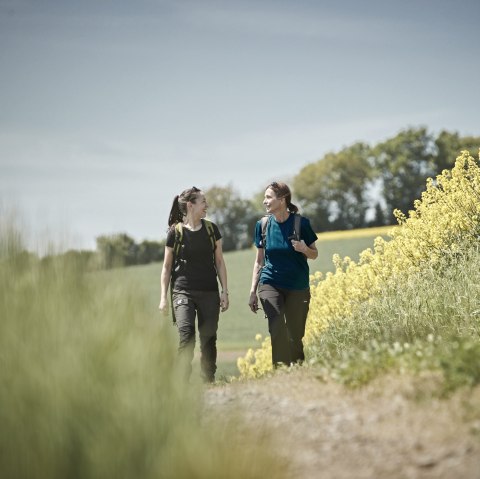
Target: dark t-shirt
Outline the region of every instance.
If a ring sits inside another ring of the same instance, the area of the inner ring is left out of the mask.
[[[289,218],[283,223],[278,223],[272,215],[266,225],[266,236],[265,263],[260,276],[260,283],[265,284],[270,284],[282,288],[294,290],[303,290],[309,288],[309,268],[306,257],[301,253],[295,251],[288,237],[293,234],[294,224],[294,215],[290,214]],[[300,239],[304,240],[308,247],[318,239],[316,234],[311,227],[309,220],[302,215],[300,229]],[[261,220],[256,223],[254,241],[257,248],[261,248],[262,231]]]
[[[183,234],[182,247],[179,254],[181,261],[177,261],[173,268],[172,274],[174,283],[173,289],[177,291],[181,290],[218,291],[217,273],[214,262],[214,255],[211,241],[206,227],[202,220],[202,228],[196,232],[183,227]],[[167,234],[166,246],[174,248],[175,231],[172,227]],[[212,223],[214,231],[215,241],[219,240],[222,237],[216,225]]]

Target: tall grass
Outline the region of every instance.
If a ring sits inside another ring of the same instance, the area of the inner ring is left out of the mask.
[[[323,365],[336,377],[349,384],[360,384],[389,369],[420,371],[426,369],[442,371],[445,381],[445,391],[464,385],[475,385],[480,383],[480,250],[476,244],[456,254],[446,255],[439,264],[427,267],[411,275],[398,275],[391,278],[377,295],[361,305],[354,317],[343,318],[331,323],[321,336],[317,344],[311,346],[308,352],[311,362]]]
[[[144,296],[133,283],[110,282],[99,276],[84,273],[82,264],[65,257],[54,257],[44,260],[23,252],[20,233],[2,226],[0,242],[0,477],[30,478],[172,478],[263,477],[266,470],[278,477],[286,475],[285,465],[273,460],[266,443],[252,432],[252,442],[237,434],[235,419],[222,418],[222,423],[207,421],[202,417],[202,386],[181,381],[176,359],[176,338],[168,321],[162,323],[157,316],[153,317]]]

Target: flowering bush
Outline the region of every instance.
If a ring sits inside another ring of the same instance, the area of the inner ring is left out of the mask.
[[[394,211],[399,225],[392,228],[389,234],[391,239],[387,241],[380,237],[375,239],[373,251],[369,248],[361,253],[358,263],[348,257],[342,258],[336,254],[333,258],[335,272],[326,274],[316,273],[311,276],[311,288],[312,296],[304,341],[307,357],[314,360],[317,344],[326,328],[337,320],[353,320],[359,307],[375,300],[384,286],[399,276],[406,276],[436,265],[444,257],[459,252],[460,247],[478,240],[480,229],[480,168],[478,162],[465,151],[457,159],[452,170],[445,170],[434,179],[429,178],[421,198],[415,201],[413,210],[409,211],[407,216],[398,210]],[[249,351],[244,359],[239,359],[239,369],[243,377],[257,377],[271,369],[271,345],[265,340],[260,351]]]
[[[271,344],[270,337],[266,337],[261,344],[261,346],[258,350],[249,349],[245,357],[237,359],[237,366],[240,372],[240,376],[243,378],[253,378],[260,377],[268,371],[272,369],[271,352]],[[260,342],[263,337],[258,333],[255,339]]]

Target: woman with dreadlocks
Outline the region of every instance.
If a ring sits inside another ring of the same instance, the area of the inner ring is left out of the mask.
[[[315,243],[317,236],[313,230],[308,219],[298,214],[298,208],[291,201],[291,191],[285,183],[272,182],[265,191],[263,203],[268,214],[256,223],[254,241],[257,248],[253,271],[249,302],[249,307],[254,314],[259,309],[257,291],[268,323],[271,340],[273,365],[299,363],[304,360],[303,340],[310,300],[309,277],[309,268],[307,260],[317,258],[318,253]]]
[[[226,267],[223,256],[221,235],[217,226],[205,218],[208,206],[205,196],[200,189],[193,187],[174,197],[169,217],[164,259],[161,277],[161,295],[159,309],[167,316],[169,303],[167,295],[170,283],[173,317],[179,331],[179,354],[186,370],[186,377],[190,377],[194,352],[196,331],[194,322],[197,318],[200,341],[202,375],[205,382],[213,382],[215,378],[217,351],[216,346],[219,312],[228,310],[229,304]],[[217,277],[221,285],[221,292],[219,293]]]

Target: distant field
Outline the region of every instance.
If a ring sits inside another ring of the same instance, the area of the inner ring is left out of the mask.
[[[381,226],[383,227],[368,228],[364,228],[347,231],[331,231],[318,234],[319,240],[317,241],[321,242],[339,239],[369,238],[379,236],[386,236],[394,226]]]
[[[218,335],[219,363],[218,376],[225,375],[232,375],[236,373],[235,356],[226,352],[237,352],[241,356],[250,348],[254,348],[258,346],[254,336],[259,333],[263,336],[268,335],[267,321],[260,312],[256,315],[249,311],[248,302],[252,268],[256,250],[252,249],[226,253],[225,258],[228,273],[231,309],[221,315]],[[369,247],[373,247],[374,238],[381,236],[386,238],[391,227],[320,233],[317,245],[320,254],[315,261],[309,261],[311,273],[318,271],[324,272],[333,271],[332,256],[336,253],[342,256],[349,256],[354,260],[358,259],[359,253]],[[163,319],[158,311],[160,281],[161,263],[125,268],[99,273],[113,276],[111,280],[140,283],[147,293],[149,304],[153,315],[157,316],[159,321]]]

